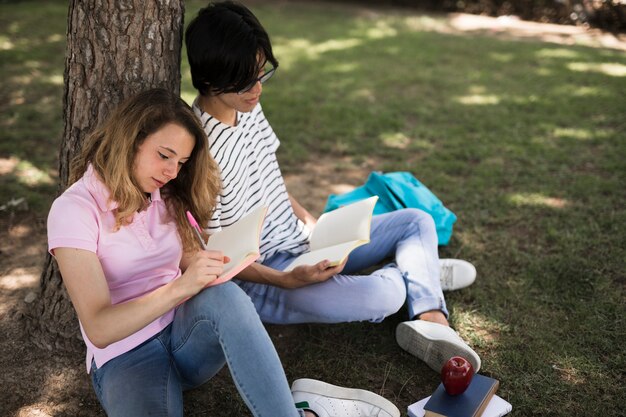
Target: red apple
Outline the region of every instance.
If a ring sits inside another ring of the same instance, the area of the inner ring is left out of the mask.
[[[464,392],[470,384],[471,381],[474,374],[474,370],[472,364],[464,358],[459,356],[454,356],[447,361],[443,366],[441,372],[441,379],[445,389],[449,395],[458,395]]]

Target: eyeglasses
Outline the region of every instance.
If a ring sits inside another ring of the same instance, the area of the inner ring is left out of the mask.
[[[249,91],[259,82],[263,84],[267,81],[273,76],[276,71],[277,68],[273,67],[269,68],[271,69],[265,71],[264,74],[259,77],[247,86],[241,90],[238,91],[237,94],[240,95],[245,93]]]

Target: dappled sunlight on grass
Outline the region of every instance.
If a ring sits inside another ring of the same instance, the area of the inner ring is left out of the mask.
[[[344,50],[362,45],[363,40],[358,38],[332,39],[319,43],[314,43],[307,39],[301,38],[293,39],[279,39],[274,48],[276,56],[280,56],[281,62],[281,68],[289,69],[293,65],[302,59],[307,59],[312,61],[319,60],[323,54],[334,51]]]
[[[434,31],[447,32],[449,31],[449,27],[445,19],[440,17],[428,16],[430,15],[418,15],[420,16],[414,15],[410,16],[404,19],[404,22],[407,29],[415,31],[421,31],[425,30]]]
[[[609,76],[618,77],[626,77],[626,65],[621,64],[617,63],[595,63],[575,62],[567,64],[567,68],[572,71],[581,72],[590,72],[601,73]]]
[[[552,69],[545,67],[541,67],[536,70],[537,75],[539,75],[545,77],[551,77],[556,76],[555,71]]]
[[[49,174],[39,169],[27,161],[22,161],[18,166],[15,175],[19,178],[20,182],[24,184],[29,186],[40,185],[49,185],[54,184],[54,181]]]
[[[57,74],[54,74],[43,77],[43,81],[44,80],[51,84],[62,86],[64,82],[64,78],[63,75]]]
[[[573,364],[569,363],[568,358],[563,358],[563,363],[553,364],[552,369],[557,372],[559,377],[562,381],[570,384],[577,385],[581,384],[585,382],[585,380],[581,373]]]
[[[349,93],[348,96],[350,99],[358,101],[366,101],[370,103],[376,102],[375,92],[368,88],[360,88]]]
[[[537,51],[535,55],[539,58],[560,58],[573,59],[580,58],[580,52],[571,49],[561,48],[542,48]]]
[[[16,75],[8,79],[8,82],[14,86],[20,85],[24,85],[25,86],[29,85],[34,81],[35,77],[35,75],[31,73],[27,74]]]
[[[568,93],[574,96],[578,97],[597,96],[605,95],[608,93],[604,89],[596,86],[595,87],[589,86],[578,86],[575,88],[568,88]]]
[[[41,170],[34,166],[31,162],[12,157],[10,158],[0,158],[0,175],[12,175],[16,177],[20,183],[28,186],[47,185],[51,185],[56,182],[56,178],[53,179],[50,173]]]
[[[55,33],[57,34],[52,34],[46,38],[46,41],[50,43],[57,42],[61,42],[66,40],[65,36],[59,33]]]
[[[411,139],[401,132],[394,133],[383,133],[379,136],[381,140],[384,145],[392,148],[401,149],[406,149],[409,145],[411,143]]]
[[[529,206],[546,207],[556,209],[562,209],[568,207],[571,203],[567,199],[551,197],[538,193],[515,193],[508,196],[507,199],[513,206]]]
[[[577,128],[556,128],[553,133],[554,136],[560,138],[567,138],[583,140],[588,140],[598,136],[598,131],[596,130],[592,133],[589,129]]]
[[[499,337],[502,332],[508,329],[507,325],[483,314],[476,310],[468,310],[459,304],[454,306],[453,315],[451,312],[451,326],[458,332],[460,336],[472,346],[485,350],[496,348],[500,345]]]
[[[39,69],[44,67],[45,65],[46,64],[42,62],[37,60],[29,60],[22,63],[22,66],[31,69]]]
[[[41,61],[28,61],[21,64],[25,71],[18,75],[11,77],[10,82],[15,85],[29,85],[36,82],[48,82],[55,85],[63,85],[63,73],[61,68],[56,68],[55,70],[51,70],[45,66]]]
[[[617,50],[626,50],[625,36],[621,34],[604,33],[597,29],[589,29],[581,26],[549,24],[525,21],[514,16],[508,16],[492,17],[479,15],[459,13],[453,13],[446,15],[412,15],[405,18],[404,23],[408,31],[430,31],[449,34],[468,34],[475,33],[483,35],[497,35],[517,39],[533,40],[562,45],[582,45],[597,48],[613,48]],[[557,57],[560,52],[556,52],[552,57]]]
[[[514,58],[514,54],[510,53],[492,53],[488,55],[495,61],[498,62],[506,63],[511,62]]]
[[[564,84],[553,87],[556,94],[568,95],[568,96],[585,98],[604,97],[611,97],[611,92],[604,86],[585,86],[568,84]]]
[[[14,51],[18,49],[23,50],[28,50],[45,47],[51,46],[51,44],[61,44],[65,39],[65,37],[59,34],[55,34],[44,39],[36,38],[28,38],[22,37],[11,40],[4,41],[0,44],[7,47],[1,47],[0,50],[10,51]],[[1,37],[0,40],[1,43]]]
[[[390,25],[387,21],[383,20],[377,20],[371,28],[371,22],[367,22],[370,26],[365,33],[366,37],[370,39],[380,39],[399,35],[397,29]]]
[[[313,57],[318,58],[322,54],[332,51],[338,51],[356,47],[361,45],[363,42],[363,40],[355,38],[348,38],[346,39],[332,39],[322,43],[311,45],[308,51]]]
[[[18,165],[19,161],[17,158],[13,157],[9,158],[0,158],[0,175],[6,175],[12,173]]]
[[[541,101],[541,95],[531,93],[526,95],[516,95],[510,94],[507,96],[507,100],[513,103],[520,105],[527,105],[537,103]]]
[[[473,85],[468,88],[469,94],[462,96],[458,96],[452,99],[460,104],[467,105],[492,105],[499,104],[501,99],[499,96],[492,94],[487,94],[488,88],[484,86],[480,85]]]
[[[407,133],[397,131],[395,132],[384,132],[379,135],[379,139],[382,145],[388,148],[404,150],[404,149],[417,150],[421,152],[433,151],[436,147],[433,142],[416,136],[407,135]],[[411,155],[405,155],[408,157]]]
[[[460,230],[456,229],[454,231],[454,239],[459,241],[461,247],[470,247],[477,252],[484,251],[486,247],[485,238],[488,232],[482,227],[477,226],[473,226],[472,229],[464,229]]]
[[[11,41],[11,39],[6,36],[0,36],[0,50],[5,51],[11,50],[15,48],[15,44]]]
[[[500,98],[495,95],[481,95],[475,94],[473,95],[464,96],[455,98],[455,100],[461,104],[468,105],[494,105],[500,103]]]
[[[356,63],[336,62],[338,63],[330,64],[326,67],[328,72],[339,73],[349,74],[350,72],[355,71],[358,67]]]

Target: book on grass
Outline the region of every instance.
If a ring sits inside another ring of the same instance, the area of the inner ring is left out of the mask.
[[[371,222],[374,208],[378,197],[374,196],[320,215],[310,238],[310,251],[299,256],[286,267],[284,271],[289,271],[300,265],[313,265],[324,260],[330,260],[330,266],[336,266],[345,261],[351,251],[362,245],[369,243]]]
[[[481,417],[502,417],[512,411],[512,405],[502,398],[495,394],[490,400]],[[425,417],[424,405],[430,398],[430,396],[410,405],[407,410],[408,417]]]
[[[461,394],[452,396],[447,393],[442,383],[437,388],[428,401],[424,404],[425,417],[480,417],[497,390],[499,386],[499,381],[493,378],[478,374],[474,374],[470,384],[466,390]]]
[[[241,218],[234,224],[211,235],[206,245],[206,250],[217,250],[222,251],[224,255],[230,257],[230,262],[224,265],[223,273],[214,281],[208,285],[211,286],[220,284],[231,279],[242,270],[254,262],[260,255],[259,245],[261,232],[267,209],[267,207],[258,207]]]

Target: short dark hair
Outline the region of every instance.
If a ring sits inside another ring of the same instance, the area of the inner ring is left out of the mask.
[[[197,16],[190,22],[185,33],[185,39],[193,86],[203,95],[210,93],[218,94],[236,92],[244,89],[256,80],[259,71],[258,54],[262,55],[266,61],[278,68],[278,62],[273,54],[269,35],[251,11],[241,4],[230,1],[211,3],[199,11]]]

